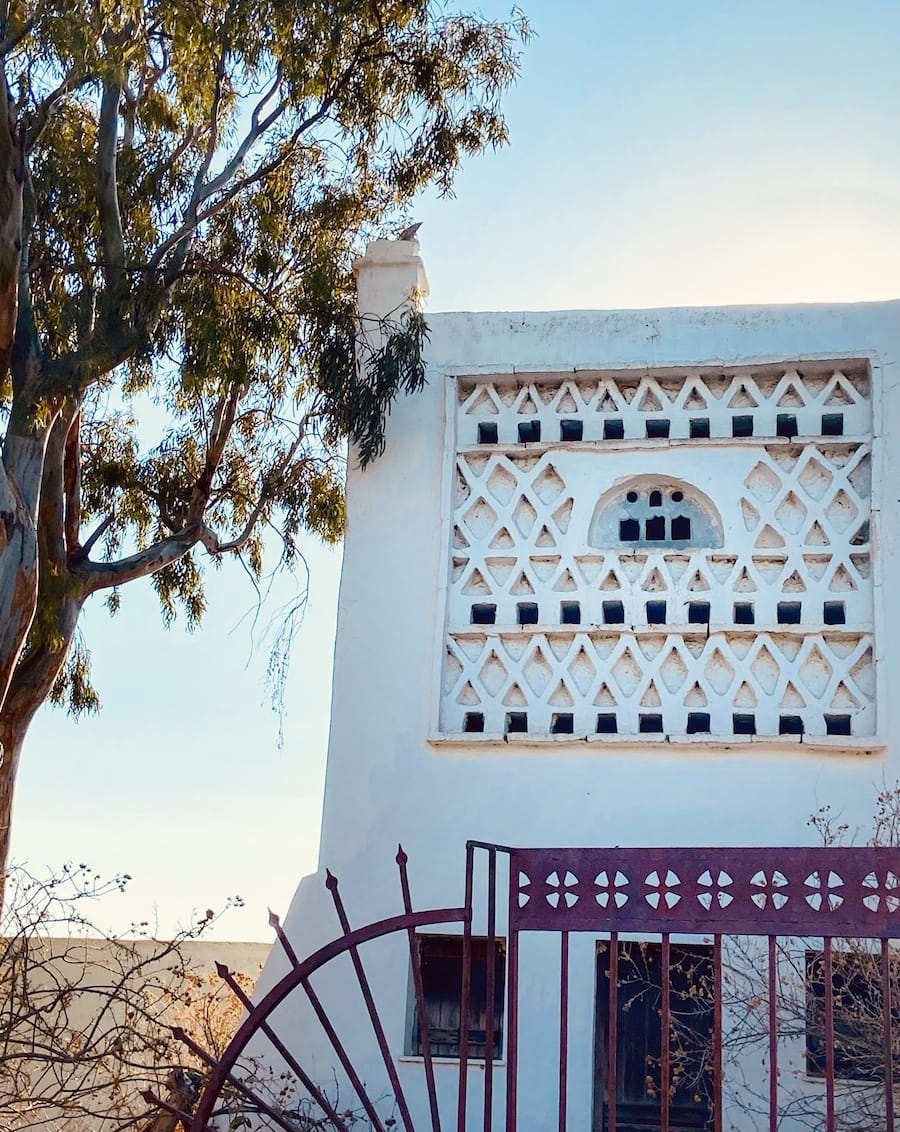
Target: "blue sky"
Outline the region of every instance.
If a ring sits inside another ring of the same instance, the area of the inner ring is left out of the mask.
[[[507,102],[512,146],[470,162],[458,180],[455,200],[424,199],[414,211],[432,288],[429,310],[549,309],[882,299],[900,296],[900,67],[900,5],[893,0],[842,3],[800,0],[673,3],[669,0],[534,0],[523,4],[538,34],[525,53],[522,78]],[[123,594],[123,611],[112,623],[100,606],[87,610],[83,625],[105,709],[99,718],[76,722],[47,709],[34,726],[22,759],[13,855],[36,866],[74,860],[135,875],[127,896],[111,900],[99,915],[112,927],[154,917],[163,934],[190,917],[192,908],[220,907],[228,894],[240,893],[248,906],[221,922],[222,937],[267,940],[266,905],[285,911],[299,876],[315,867],[328,718],[339,553],[309,544],[310,604],[294,650],[282,747],[264,686],[266,649],[249,630],[253,594],[240,570],[225,568],[211,579],[210,611],[202,632],[163,631],[148,585],[131,585]],[[486,15],[504,16],[508,4],[484,4]]]

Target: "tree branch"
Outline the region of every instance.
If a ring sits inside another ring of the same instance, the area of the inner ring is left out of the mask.
[[[104,271],[110,301],[108,315],[112,312],[123,289],[125,252],[118,198],[117,176],[118,111],[124,83],[122,73],[104,78],[98,132],[96,179],[96,195],[104,260],[107,264]]]

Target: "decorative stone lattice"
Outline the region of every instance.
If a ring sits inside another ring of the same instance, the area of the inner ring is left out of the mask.
[[[530,736],[572,735],[604,738],[647,736],[873,736],[876,728],[871,556],[871,401],[868,363],[843,361],[718,372],[588,375],[556,380],[459,382],[458,436],[441,730],[469,738],[520,731]],[[647,421],[663,422],[669,437],[647,436]],[[623,438],[604,439],[610,421],[621,422]]]

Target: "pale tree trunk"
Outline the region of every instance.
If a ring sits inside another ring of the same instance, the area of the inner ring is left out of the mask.
[[[0,879],[5,875],[9,860],[11,822],[19,758],[28,731],[35,716],[48,697],[65,663],[77,626],[78,619],[87,594],[82,593],[64,598],[58,608],[54,626],[53,643],[33,648],[23,656],[15,672],[0,713],[0,734],[4,755],[0,770]],[[0,914],[3,908],[4,885],[0,884]]]

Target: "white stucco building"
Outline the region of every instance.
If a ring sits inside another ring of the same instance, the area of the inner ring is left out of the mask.
[[[900,455],[884,438],[900,433],[900,303],[666,310],[429,314],[428,387],[393,407],[385,456],[363,473],[351,467],[320,860],[323,874],[303,879],[284,926],[301,954],[335,934],[338,924],[322,883],[326,866],[337,875],[354,925],[401,911],[393,854],[402,841],[417,907],[454,905],[462,900],[464,848],[469,837],[511,846],[793,846],[817,842],[807,818],[820,806],[831,805],[851,827],[867,825],[878,790],[899,777],[893,735],[900,682],[900,587],[896,587]],[[542,1130],[557,1119],[554,1088],[557,988],[543,983],[540,940],[521,956],[520,1128]],[[596,1081],[597,938],[573,936],[570,977],[569,1127],[601,1129]],[[402,941],[380,944],[373,962],[387,1039],[414,1104],[425,1106],[409,999],[409,961]],[[427,286],[417,243],[381,241],[359,262],[360,310],[382,316]],[[279,1025],[300,1044],[313,1042],[303,1018],[283,1008]],[[795,1036],[783,1063],[805,1089],[802,1042]],[[438,1090],[456,1090],[453,1056],[437,1065]],[[323,1080],[331,1073],[330,1050],[321,1043],[313,1055]],[[271,986],[286,968],[279,952],[262,977]],[[376,1051],[361,1046],[355,1057],[375,1074]],[[336,1011],[353,1030],[351,992]]]

